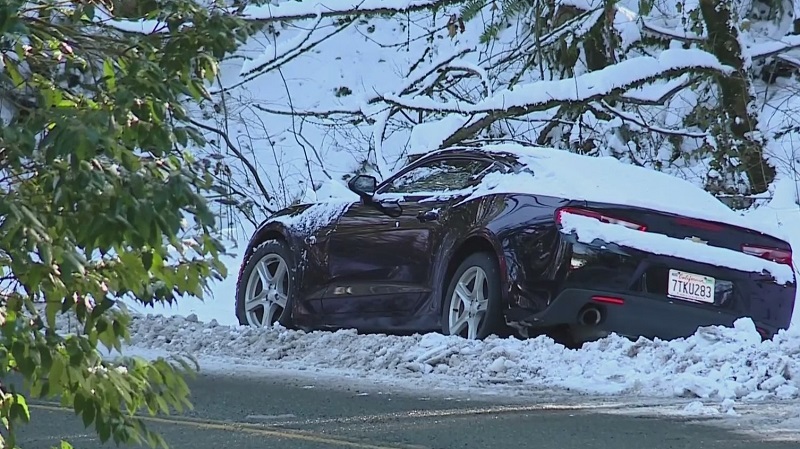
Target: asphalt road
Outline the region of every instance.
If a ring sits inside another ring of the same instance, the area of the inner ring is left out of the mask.
[[[161,432],[172,448],[209,449],[229,448],[244,449],[280,448],[285,449],[448,449],[452,448],[471,449],[504,448],[571,449],[603,448],[624,449],[796,449],[798,442],[764,442],[719,428],[682,420],[645,418],[603,413],[580,407],[554,407],[536,399],[517,400],[444,398],[351,389],[326,390],[323,382],[295,381],[202,376],[191,382],[195,410],[183,416],[148,419],[149,426]],[[36,403],[31,405],[33,422],[21,430],[21,447],[28,449],[41,449],[55,447],[61,439],[69,440],[76,448],[87,449],[114,447],[113,442],[103,445],[68,411],[46,403]]]

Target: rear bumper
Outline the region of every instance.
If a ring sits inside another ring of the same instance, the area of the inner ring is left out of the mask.
[[[662,296],[637,293],[622,293],[598,290],[575,288],[567,288],[560,293],[543,312],[535,313],[521,309],[510,309],[506,317],[510,321],[529,328],[546,328],[559,325],[583,325],[599,331],[611,332],[630,337],[643,336],[649,338],[671,339],[687,337],[695,333],[699,327],[719,325],[731,327],[736,320],[745,316],[728,310],[712,309],[681,300],[665,300]],[[583,324],[580,318],[583,312],[591,308],[599,311],[600,318],[598,323],[593,325]],[[756,326],[763,338],[771,338],[779,330],[773,326],[755,321]]]

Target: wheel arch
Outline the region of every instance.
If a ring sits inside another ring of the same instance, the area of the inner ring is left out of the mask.
[[[494,236],[488,230],[474,233],[463,240],[456,248],[449,258],[444,275],[445,284],[450,282],[458,267],[465,258],[472,254],[479,252],[486,252],[492,254],[498,263],[500,270],[500,280],[504,297],[502,302],[506,303],[507,295],[507,264],[501,247]],[[444,295],[442,295],[441,304],[444,300]]]
[[[274,222],[265,222],[258,227],[251,237],[246,247],[245,252],[242,256],[237,278],[237,285],[239,285],[245,267],[253,253],[265,242],[272,240],[277,240],[285,243],[291,245],[290,240],[285,230],[280,223]]]

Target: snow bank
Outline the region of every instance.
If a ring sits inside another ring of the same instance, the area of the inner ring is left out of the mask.
[[[195,317],[138,316],[132,323],[132,351],[139,354],[156,354],[160,351],[193,355],[204,366],[212,365],[231,374],[256,368],[280,370],[287,369],[390,383],[408,388],[450,390],[470,388],[488,392],[511,389],[519,394],[544,389],[564,389],[586,394],[698,398],[709,402],[731,400],[741,401],[800,398],[800,332],[780,332],[773,340],[762,342],[751,320],[740,319],[733,328],[715,327],[703,328],[689,338],[670,341],[631,340],[613,336],[586,345],[580,350],[569,350],[546,337],[525,340],[492,338],[482,341],[471,341],[459,337],[434,334],[408,336],[360,335],[351,330],[307,333],[279,328],[256,328],[199,322]]]

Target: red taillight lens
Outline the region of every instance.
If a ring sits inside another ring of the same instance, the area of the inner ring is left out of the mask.
[[[556,215],[556,220],[557,224],[561,224],[563,214],[573,214],[593,218],[605,223],[620,225],[630,229],[642,231],[646,231],[646,226],[632,222],[612,217],[609,216],[596,211],[571,207],[566,207],[557,210]]]
[[[792,254],[791,250],[785,250],[781,249],[749,245],[743,245],[742,250],[744,253],[755,256],[782,264],[792,265]]]

